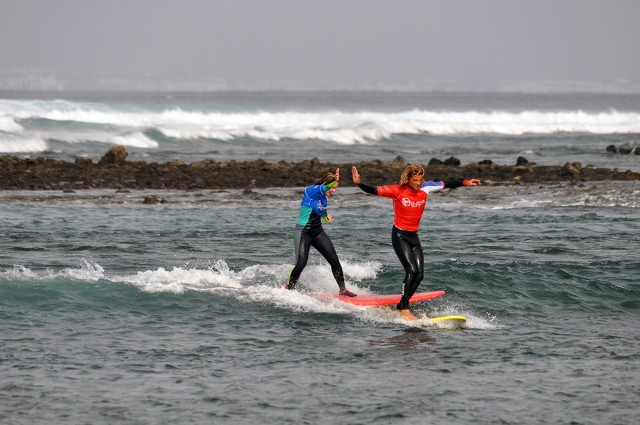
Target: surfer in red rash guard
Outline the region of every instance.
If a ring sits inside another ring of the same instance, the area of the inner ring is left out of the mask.
[[[399,184],[395,184],[384,186],[370,186],[362,183],[360,174],[355,166],[352,167],[352,174],[353,182],[361,188],[364,192],[393,199],[394,219],[392,230],[392,246],[405,271],[405,277],[403,282],[402,297],[396,308],[402,313],[408,312],[409,299],[415,293],[423,278],[424,272],[424,257],[418,234],[418,230],[429,193],[449,188],[455,188],[463,186],[476,186],[481,184],[480,179],[437,181],[424,182],[425,171],[423,166],[418,164],[410,164],[402,173]]]

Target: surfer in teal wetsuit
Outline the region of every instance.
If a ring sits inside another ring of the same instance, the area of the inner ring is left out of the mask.
[[[357,295],[345,288],[343,271],[333,244],[322,228],[322,221],[329,223],[333,221],[332,215],[327,213],[328,197],[334,193],[339,184],[339,169],[336,169],[335,174],[328,174],[313,185],[306,187],[301,204],[299,217],[294,230],[294,242],[296,263],[290,273],[288,282],[285,288],[290,290],[294,289],[302,272],[307,264],[310,246],[316,248],[330,264],[333,275],[339,287],[340,295],[353,297]]]
[[[353,182],[361,188],[364,192],[393,199],[394,219],[392,230],[392,246],[405,271],[401,300],[396,307],[402,314],[408,313],[409,298],[415,293],[423,278],[424,272],[424,257],[419,238],[417,233],[429,193],[449,188],[455,188],[463,186],[474,186],[482,184],[479,179],[424,182],[425,171],[423,165],[413,164],[406,167],[401,176],[399,184],[384,186],[370,186],[362,183],[360,174],[355,166],[352,167],[352,174]]]

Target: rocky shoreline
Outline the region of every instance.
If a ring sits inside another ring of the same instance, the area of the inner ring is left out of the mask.
[[[322,163],[316,158],[296,163],[284,161],[269,163],[263,160],[240,162],[235,161],[223,162],[211,159],[190,163],[175,161],[160,164],[126,160],[127,154],[125,147],[117,146],[108,151],[97,164],[86,158],[78,158],[73,162],[41,158],[26,159],[8,156],[0,157],[0,190],[58,190],[67,191],[87,189],[157,189],[180,190],[217,189],[242,189],[280,187],[296,187],[309,185],[317,177],[340,166],[344,176],[350,176],[350,165],[356,165],[361,171],[366,182],[373,185],[389,184],[396,181],[407,163],[404,158],[398,157],[391,161],[383,162],[378,160],[355,163]],[[540,166],[529,162],[524,158],[518,158],[516,165],[498,165],[489,160],[463,165],[453,157],[443,162],[433,158],[427,166],[427,179],[442,180],[453,178],[480,178],[487,184],[512,184],[628,180],[640,180],[640,172],[584,167],[578,162],[555,166]],[[343,178],[344,185],[352,185],[350,178]]]

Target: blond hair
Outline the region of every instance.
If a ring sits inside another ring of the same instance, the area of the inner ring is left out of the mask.
[[[400,178],[399,185],[407,185],[410,178],[411,178],[417,175],[421,175],[424,176],[425,172],[424,167],[419,164],[409,164],[405,169],[402,174]]]

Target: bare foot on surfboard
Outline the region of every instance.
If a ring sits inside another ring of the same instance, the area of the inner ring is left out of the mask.
[[[414,315],[407,309],[403,309],[401,310],[397,310],[403,317],[404,318],[408,320],[418,320],[418,318]]]

